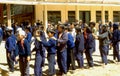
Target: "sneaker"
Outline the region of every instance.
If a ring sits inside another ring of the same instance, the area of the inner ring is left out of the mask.
[[[113,63],[117,64],[116,60],[113,60]]]
[[[9,74],[13,74],[14,72],[15,71],[10,71]]]
[[[71,74],[74,74],[75,72],[75,70],[71,70]]]
[[[68,75],[63,73],[62,76],[66,76]]]
[[[94,67],[89,67],[90,70],[94,69]]]

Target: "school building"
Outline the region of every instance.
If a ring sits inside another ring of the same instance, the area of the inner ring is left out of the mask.
[[[10,0],[12,1],[8,0],[4,0],[0,1],[0,3],[5,4],[7,4],[7,9],[8,7],[7,12],[8,12],[7,16],[8,20],[8,24],[10,25],[10,20],[11,18],[9,13],[10,9],[10,5],[12,4],[27,5],[32,5],[34,8],[33,12],[35,12],[31,14],[34,20],[34,21],[39,20],[43,21],[46,26],[47,26],[48,21],[54,22],[57,23],[59,21],[65,22],[67,20],[71,22],[75,21],[76,20],[83,20],[83,22],[89,23],[89,21],[94,21],[98,23],[100,20],[104,23],[110,21],[116,22],[120,22],[120,0]],[[4,18],[0,18],[1,19],[3,19]]]

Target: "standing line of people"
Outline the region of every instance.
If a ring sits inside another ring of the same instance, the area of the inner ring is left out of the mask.
[[[112,24],[114,25],[110,24],[111,26],[109,29],[112,29],[113,27],[113,31],[109,31],[108,28],[108,26],[106,25],[100,24],[99,31],[99,35],[96,35],[95,22],[90,22],[90,24],[88,25],[84,23],[84,25],[81,20],[79,23],[79,24],[70,23],[63,25],[65,24],[57,24],[57,28],[56,28],[49,26],[46,32],[44,31],[44,27],[41,25],[40,27],[39,25],[35,27],[33,30],[29,24],[29,26],[24,28],[25,29],[18,27],[15,32],[14,29],[10,27],[7,27],[6,31],[7,37],[5,45],[6,51],[7,61],[9,68],[10,72],[14,72],[14,64],[18,62],[19,60],[19,64],[21,76],[29,76],[29,74],[30,60],[33,52],[36,52],[35,56],[34,71],[34,75],[37,76],[42,76],[42,67],[44,67],[45,61],[45,52],[47,52],[48,68],[48,75],[50,76],[54,76],[56,75],[55,64],[58,64],[59,72],[60,75],[65,76],[70,70],[71,68],[72,72],[73,74],[76,68],[75,63],[76,60],[78,64],[78,69],[84,69],[84,59],[83,54],[85,54],[88,68],[93,69],[94,65],[94,59],[92,55],[96,50],[96,44],[95,39],[99,40],[99,45],[100,55],[102,60],[103,66],[107,65],[108,63],[107,55],[109,54],[109,46],[112,45],[113,47],[113,60],[115,61],[117,57],[118,63],[120,62],[120,52],[119,54],[120,48],[120,31],[118,27],[120,25],[116,23]],[[34,47],[31,52],[31,50],[32,37],[34,37]],[[0,30],[0,37],[3,34]],[[45,33],[46,33],[48,37],[46,37]],[[56,61],[55,57],[56,55],[57,59]]]

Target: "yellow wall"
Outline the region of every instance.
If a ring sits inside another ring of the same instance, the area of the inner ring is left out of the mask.
[[[78,5],[80,6],[70,5],[46,5],[47,9],[45,10],[50,11],[61,11],[61,21],[64,22],[66,20],[68,20],[68,11],[75,11],[76,13],[76,18],[78,21],[79,17],[79,11],[90,11],[91,13],[91,19],[92,21],[96,21],[96,11],[101,11],[102,13],[102,9],[104,11],[108,11],[108,20],[114,21],[113,20],[113,11],[120,11],[120,7],[118,6],[85,6],[81,5],[83,6]],[[43,20],[44,16],[43,18],[44,5],[35,5],[35,16],[37,21],[39,19],[43,21],[44,19]],[[101,14],[104,15],[104,13]],[[104,17],[102,19],[105,17],[101,16]]]

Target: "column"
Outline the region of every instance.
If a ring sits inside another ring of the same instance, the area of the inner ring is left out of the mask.
[[[11,13],[10,4],[5,5],[7,6],[7,25],[10,26],[11,26]]]
[[[91,9],[91,20],[89,21],[93,21],[96,22],[96,11],[93,6]]]
[[[44,21],[43,18],[44,14],[43,16],[43,6],[45,5],[35,5],[35,20],[38,21],[36,20]]]
[[[48,21],[47,12],[47,5],[44,5],[44,17],[43,15],[44,19],[44,30],[46,30],[48,25]]]
[[[67,13],[69,12],[66,11],[66,5],[64,5],[65,8],[63,9],[61,9],[61,21],[64,23],[68,18]]]
[[[75,10],[76,20],[79,20],[79,10],[78,5],[75,6],[76,12]]]
[[[113,22],[113,10],[112,9],[108,11],[108,20]]]
[[[102,16],[101,14],[102,18],[102,23],[105,24],[105,13],[104,6],[102,6],[102,14],[101,12]]]

